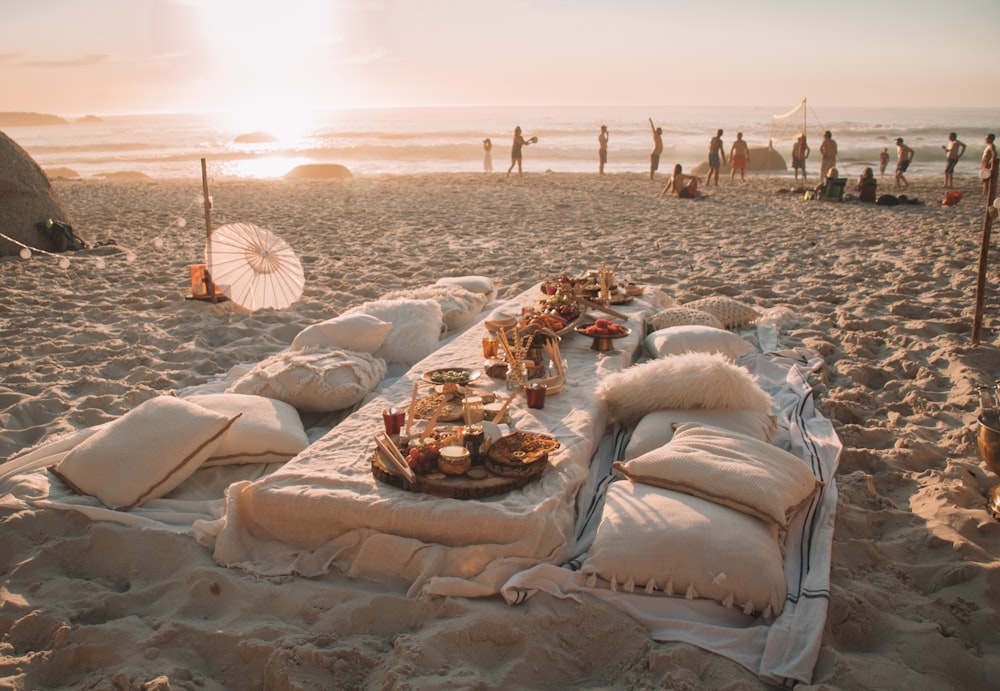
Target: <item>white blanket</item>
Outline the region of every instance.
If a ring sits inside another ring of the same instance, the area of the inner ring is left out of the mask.
[[[821,360],[805,350],[751,356],[740,362],[757,375],[762,386],[774,397],[779,409],[779,432],[773,442],[805,460],[824,485],[819,497],[791,523],[786,541],[785,576],[788,595],[782,614],[770,625],[709,601],[657,597],[586,587],[575,574],[593,540],[600,517],[601,496],[612,478],[610,460],[621,457],[628,435],[621,430],[609,439],[595,460],[589,484],[595,490],[582,514],[577,537],[578,552],[563,568],[543,564],[513,576],[501,589],[510,604],[521,602],[540,590],[559,597],[579,598],[588,595],[606,601],[644,624],[656,640],[686,642],[735,660],[772,684],[810,683],[821,643],[830,595],[830,565],[837,494],[834,475],[842,446],[829,421],[815,411],[806,377],[822,365]]]
[[[555,435],[562,444],[540,479],[517,491],[480,501],[445,499],[401,490],[375,480],[372,475],[373,433],[380,429],[382,408],[406,405],[422,372],[441,367],[476,367],[482,364],[481,340],[485,330],[473,329],[419,363],[407,374],[278,471],[260,481],[237,483],[228,490],[226,516],[218,526],[201,526],[216,533],[215,559],[221,563],[268,575],[295,573],[314,576],[335,568],[347,574],[405,586],[409,592],[470,597],[496,594],[511,576],[540,563],[561,564],[575,553],[576,498],[589,476],[590,461],[607,427],[607,406],[593,395],[597,379],[631,364],[640,347],[645,319],[652,308],[642,300],[619,309],[633,316],[630,336],[614,341],[615,349],[604,354],[591,350],[591,340],[574,334],[564,339],[560,348],[568,364],[568,381],[561,394],[549,396],[542,410],[527,409],[523,396],[511,408],[514,428]],[[516,314],[540,295],[537,286],[498,308],[493,316]],[[507,393],[501,380],[488,380],[482,385],[504,397]]]

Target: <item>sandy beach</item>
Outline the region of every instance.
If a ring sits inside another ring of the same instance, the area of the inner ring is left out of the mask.
[[[44,257],[0,259],[5,298],[0,305],[0,460],[61,434],[116,419],[150,397],[217,379],[238,364],[255,363],[286,348],[301,329],[390,291],[427,285],[445,275],[491,276],[507,298],[546,278],[621,261],[620,277],[661,286],[680,303],[720,293],[766,310],[786,308],[780,345],[810,348],[826,360],[813,383],[817,408],[832,421],[845,447],[840,462],[830,610],[812,684],[800,689],[967,689],[992,687],[1000,672],[1000,526],[986,509],[986,492],[1000,480],[982,462],[976,447],[977,385],[1000,378],[1000,254],[991,256],[981,345],[972,347],[971,336],[984,207],[978,176],[955,176],[966,197],[956,207],[944,207],[941,177],[915,177],[906,193],[926,203],[895,207],[803,201],[789,176],[750,176],[745,185],[725,179],[701,201],[657,197],[666,177],[533,172],[528,159],[524,176],[453,174],[358,177],[348,180],[211,181],[214,224],[243,221],[269,228],[288,242],[302,261],[307,285],[301,299],[286,310],[245,313],[231,306],[186,300],[190,264],[202,261],[205,234],[200,181],[56,180],[53,187],[85,240],[101,246],[71,256],[66,270]],[[216,565],[209,550],[188,536],[94,522],[73,511],[0,511],[0,689],[629,688],[769,688],[741,665],[689,645],[654,642],[639,623],[595,600],[580,603],[539,595],[514,608],[501,599],[407,598],[406,593],[334,573],[322,578],[260,578]],[[896,192],[888,176],[879,191]]]

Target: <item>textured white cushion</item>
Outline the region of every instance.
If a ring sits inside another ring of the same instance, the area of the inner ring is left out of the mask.
[[[78,493],[93,496],[110,508],[126,510],[169,493],[198,469],[220,444],[236,416],[217,413],[190,402],[170,396],[160,396],[146,401],[102,428],[73,448],[51,471]]]
[[[684,304],[683,307],[708,313],[717,318],[724,328],[735,328],[756,322],[762,316],[755,308],[723,295],[717,295],[704,298]]]
[[[654,358],[693,352],[721,353],[734,362],[750,351],[750,346],[739,335],[726,330],[704,325],[684,325],[660,329],[647,335],[644,342],[647,353]]]
[[[634,423],[650,412],[657,410],[701,408],[753,410],[770,414],[773,401],[746,369],[731,362],[722,355],[703,353],[687,353],[647,361],[606,376],[598,385],[597,394],[610,405],[612,418],[627,423]]]
[[[471,323],[474,319],[484,308],[489,301],[489,296],[485,294],[468,290],[459,285],[433,285],[420,288],[392,292],[382,295],[380,299],[389,300],[401,298],[418,299],[434,299],[441,305],[443,323],[447,331],[457,331]]]
[[[289,350],[300,350],[313,346],[321,346],[358,352],[374,353],[381,347],[392,328],[392,324],[367,314],[345,314],[305,328],[294,338]]]
[[[608,489],[602,517],[592,546],[578,576],[589,587],[607,587],[619,591],[715,600],[727,607],[739,608],[746,614],[761,614],[766,620],[776,617],[782,610],[786,594],[782,557],[776,527],[726,507],[690,495],[632,482],[614,482]]]
[[[218,413],[230,416],[240,415],[224,436],[221,443],[203,465],[208,466],[262,463],[282,463],[288,461],[306,448],[309,443],[298,411],[291,405],[282,401],[260,396],[231,393],[190,396],[186,400]]]
[[[675,425],[694,423],[716,427],[747,435],[765,442],[770,442],[777,427],[777,418],[772,414],[757,411],[726,409],[717,410],[709,409],[690,409],[688,410],[665,410],[648,413],[638,423],[633,431],[623,456],[625,460],[630,460],[665,445],[673,438]]]
[[[714,427],[687,423],[678,426],[671,441],[665,445],[626,462],[616,462],[613,467],[632,481],[687,493],[734,509],[765,522],[771,522],[781,529],[786,528],[789,520],[812,498],[820,486],[809,466],[796,456],[767,442],[745,435]]]
[[[443,277],[437,280],[435,285],[455,286],[459,286],[469,291],[486,295],[492,297],[495,289],[494,282],[489,277],[474,275],[469,276],[447,277]]]
[[[653,315],[650,321],[653,329],[658,330],[675,326],[690,325],[705,325],[723,329],[723,324],[714,316],[706,312],[685,307],[674,306],[663,310]]]
[[[345,314],[367,314],[393,324],[381,347],[373,354],[389,364],[413,365],[437,349],[444,328],[442,308],[437,300],[427,299],[398,298],[368,302],[349,310]]]
[[[228,388],[226,392],[264,396],[286,402],[302,412],[326,412],[346,409],[361,401],[386,375],[387,369],[384,361],[367,353],[313,348],[300,351],[284,351],[262,361]]]

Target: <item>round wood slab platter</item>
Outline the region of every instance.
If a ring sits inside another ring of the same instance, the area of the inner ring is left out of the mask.
[[[523,487],[539,478],[542,473],[537,473],[531,478],[510,478],[498,476],[488,472],[483,479],[474,479],[465,475],[457,476],[429,477],[425,475],[416,474],[417,483],[411,483],[403,477],[391,472],[384,467],[376,451],[371,462],[373,475],[377,480],[404,490],[448,498],[467,500],[485,498],[504,494]]]

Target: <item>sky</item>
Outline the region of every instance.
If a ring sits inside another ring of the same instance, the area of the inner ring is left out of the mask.
[[[793,106],[806,96],[813,107],[999,107],[997,77],[1000,0],[838,0],[831,2],[716,0],[709,2],[666,0],[101,0],[0,0],[0,111],[29,111],[64,115],[254,110],[283,112],[342,107],[475,105],[492,106],[602,105]]]

